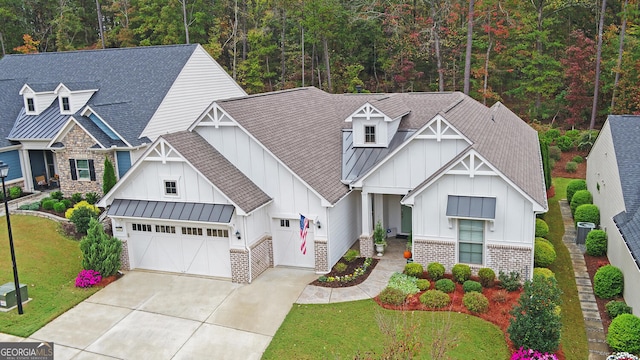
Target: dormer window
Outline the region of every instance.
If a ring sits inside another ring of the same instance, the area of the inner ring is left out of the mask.
[[[27,110],[27,112],[35,112],[35,107],[34,98],[26,98]]]
[[[69,112],[70,110],[70,106],[69,97],[62,97],[61,100],[62,111],[65,112]]]
[[[365,143],[370,144],[375,144],[376,142],[376,128],[377,127],[368,125],[364,127],[365,133]]]

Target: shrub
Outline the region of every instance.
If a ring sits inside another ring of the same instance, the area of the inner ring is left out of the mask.
[[[578,139],[577,145],[578,149],[582,151],[590,151],[598,135],[598,131],[596,130],[589,130],[584,132],[579,140]]]
[[[108,277],[116,274],[120,267],[120,257],[122,250],[122,242],[118,239],[108,235],[104,232],[103,225],[94,218],[90,218],[87,234],[80,242],[80,248],[83,254],[82,266],[86,269],[90,269],[95,270],[104,276]]]
[[[77,209],[82,208],[87,208],[89,209],[97,215],[101,211],[96,206],[92,205],[85,201],[81,201],[77,203],[73,206],[74,207],[68,209],[65,213],[65,218],[70,219],[72,215]]]
[[[345,263],[339,262],[335,265],[334,264],[334,269],[339,273],[340,273],[344,272],[347,268],[348,267]]]
[[[453,266],[452,271],[453,278],[459,283],[463,283],[469,279],[471,275],[471,269],[469,265],[463,264],[457,264]]]
[[[567,130],[565,133],[566,136],[570,138],[574,142],[580,138],[580,131],[575,129],[570,129],[572,130]]]
[[[477,282],[472,280],[468,280],[463,283],[463,289],[465,293],[473,292],[477,292],[481,293],[482,291],[482,286],[480,282]]]
[[[423,268],[421,264],[417,263],[409,263],[405,265],[405,269],[404,270],[405,274],[418,278],[421,278],[423,274]]]
[[[582,156],[578,155],[574,157],[573,157],[572,161],[578,164],[580,164],[584,162],[584,158]]]
[[[513,271],[508,274],[504,272],[500,271],[498,276],[500,283],[500,287],[510,292],[516,291],[520,289],[521,285],[520,281],[521,277],[520,273]]]
[[[622,314],[612,320],[612,321],[609,327],[606,341],[614,351],[622,351],[635,354],[640,353],[640,318],[630,314]]]
[[[619,301],[613,300],[606,303],[605,308],[607,313],[611,319],[613,319],[622,314],[632,314],[632,308],[623,301]]]
[[[19,198],[22,194],[22,188],[18,186],[14,186],[9,188],[9,195],[11,199],[15,199]]]
[[[517,352],[513,354],[510,360],[558,360],[557,356],[552,353],[543,353],[530,349],[525,349],[521,347]]]
[[[555,260],[557,256],[554,248],[547,243],[536,238],[534,248],[534,263],[535,267],[549,267]]]
[[[54,203],[58,202],[54,199],[47,199],[42,201],[42,208],[45,210],[53,210]]]
[[[544,133],[543,137],[551,142],[558,138],[561,135],[559,130],[553,128],[548,130]]]
[[[605,265],[597,270],[594,276],[594,291],[595,295],[603,299],[610,299],[622,294],[623,290],[624,280],[622,271],[618,268],[612,265]]]
[[[35,211],[40,209],[40,202],[32,202],[34,203],[24,204],[20,206],[19,205],[19,210],[30,210]]]
[[[542,276],[546,278],[554,278],[555,280],[555,273],[551,270],[547,268],[541,267],[535,267],[533,271],[534,278],[536,276]]]
[[[83,199],[83,197],[81,193],[74,193],[73,195],[72,193],[71,199],[73,203],[78,203],[82,201]]]
[[[640,360],[638,357],[632,354],[625,352],[615,352],[617,353],[613,353],[606,358],[606,360]]]
[[[90,225],[90,221],[97,218],[97,214],[89,208],[85,207],[81,207],[74,210],[69,220],[75,225],[76,232],[83,234],[86,234],[88,230]]]
[[[430,308],[442,308],[450,304],[451,300],[449,296],[445,293],[439,290],[428,290],[421,295],[419,299],[421,303]]]
[[[429,289],[431,284],[430,284],[429,280],[425,279],[418,279],[416,283],[417,286],[420,291],[424,291]]]
[[[587,190],[578,190],[574,194],[570,203],[572,214],[575,214],[575,212],[578,206],[585,204],[592,204],[593,202],[592,194]]]
[[[507,300],[507,292],[504,290],[499,290],[495,292],[494,292],[492,296],[492,300],[495,302],[500,303],[505,303]]]
[[[538,237],[534,239],[547,244],[550,246],[555,250],[555,247],[552,242],[547,239],[543,238],[540,237],[539,239]]]
[[[451,293],[456,290],[455,289],[455,284],[452,280],[448,279],[441,279],[435,282],[435,289],[439,290],[446,293]]]
[[[401,291],[406,295],[418,293],[419,290],[416,284],[417,280],[415,277],[411,276],[401,273],[395,272],[390,278],[388,283],[388,287],[396,288]]]
[[[577,170],[578,163],[577,165],[577,163],[573,161],[570,161],[565,164],[565,171],[569,172],[570,173],[575,173]]]
[[[53,210],[56,212],[61,213],[65,212],[66,208],[65,204],[64,203],[59,201],[53,204]]]
[[[102,277],[101,277],[100,273],[94,270],[81,270],[77,276],[75,282],[75,286],[83,288],[91,287],[97,284],[101,281]]]
[[[100,196],[96,193],[94,192],[89,192],[85,194],[85,198],[88,203],[92,205],[96,203],[98,201],[99,197]]]
[[[558,161],[561,159],[561,154],[562,152],[559,147],[555,146],[550,146],[549,149],[549,158],[557,162]]]
[[[604,256],[607,251],[607,235],[605,231],[596,229],[597,230],[591,230],[587,235],[585,244],[586,248],[586,253],[591,256]]]
[[[62,199],[61,202],[62,202],[66,205],[65,206],[67,209],[71,207],[72,205],[72,203],[70,199]]]
[[[572,139],[565,135],[563,135],[556,139],[556,142],[555,142],[559,149],[563,152],[567,152],[573,150],[574,147],[574,143]]]
[[[600,214],[599,209],[596,205],[590,204],[585,204],[580,206],[576,209],[576,213],[574,215],[574,219],[577,226],[577,222],[589,222],[594,223],[597,228],[600,224]]]
[[[402,305],[406,299],[406,295],[400,290],[389,286],[382,290],[378,297],[380,301],[384,304],[397,305]]]
[[[475,313],[484,313],[488,311],[489,307],[489,302],[487,298],[482,293],[478,292],[469,292],[464,295],[462,300],[463,304],[470,312]]]
[[[103,194],[107,194],[116,183],[117,181],[114,167],[112,163],[106,156],[104,161],[103,184]]]
[[[535,235],[535,237],[539,237],[546,238],[549,232],[549,227],[547,223],[542,219],[536,218]]]
[[[555,352],[559,346],[561,324],[560,315],[556,308],[560,303],[561,292],[557,286],[555,279],[538,276],[531,281],[527,281],[524,286],[524,290],[517,304],[510,312],[512,316],[507,331],[511,340],[516,348],[532,349],[542,352]]]
[[[483,285],[481,286],[488,288],[493,286],[494,285],[495,277],[495,273],[492,269],[488,268],[480,268],[478,272],[478,276],[481,284]]]
[[[428,277],[432,280],[436,281],[442,278],[445,272],[445,267],[441,264],[437,262],[433,262],[433,263],[428,264],[427,269]]]
[[[50,193],[50,197],[59,201],[61,201],[63,198],[63,193],[60,191],[54,191]]]
[[[586,181],[582,179],[574,179],[576,180],[571,180],[567,185],[566,192],[567,200],[570,204],[574,194],[579,190],[587,190]]]
[[[353,249],[349,249],[343,257],[345,261],[349,262],[349,263],[355,260],[360,255],[358,250]]]

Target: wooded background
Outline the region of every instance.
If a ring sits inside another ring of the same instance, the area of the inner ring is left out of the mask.
[[[601,124],[608,114],[640,114],[640,53],[639,0],[555,0],[249,0],[3,0],[0,4],[0,36],[3,53],[62,51],[104,47],[123,47],[167,44],[200,43],[250,93],[256,93],[312,85],[333,93],[354,92],[359,87],[369,92],[465,91],[465,60],[469,59],[468,94],[488,105],[501,101],[528,122],[550,123],[565,128],[589,128],[594,94],[599,23],[602,18],[602,56],[595,127]],[[465,56],[469,43],[471,57]]]

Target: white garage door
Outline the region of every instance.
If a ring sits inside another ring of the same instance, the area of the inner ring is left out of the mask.
[[[128,229],[130,236],[128,242],[128,246],[131,268],[135,268],[221,277],[231,277],[228,230],[190,226],[171,226],[136,223],[128,223]]]
[[[310,224],[306,238],[306,255],[301,250],[302,241],[300,235],[299,219],[274,219],[273,226],[274,232],[273,236],[274,258],[274,264],[278,265],[311,268],[315,268],[314,241],[314,234],[312,224]]]

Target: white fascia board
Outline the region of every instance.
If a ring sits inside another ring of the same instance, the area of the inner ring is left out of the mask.
[[[474,144],[470,139],[449,122],[441,113],[437,113],[423,128],[421,128],[418,132],[417,138],[426,139],[435,139],[439,141],[442,139],[458,139],[458,137],[453,137],[443,136],[439,134],[432,138],[421,134],[426,130],[426,129],[430,127],[435,123],[439,122],[443,123],[451,129],[470,145]]]
[[[101,122],[115,134],[117,135],[119,139],[123,142],[129,147],[134,147],[129,143],[113,128],[95,111],[94,111],[88,104],[82,112],[82,115],[88,117],[88,116],[84,114],[90,113],[96,115]]]
[[[54,94],[58,94],[61,90],[65,90],[71,94],[75,94],[87,92],[95,92],[99,90],[100,89],[93,89],[75,90],[71,90],[62,83],[60,83],[54,90],[53,92]]]
[[[95,141],[102,149],[106,148],[85,128],[71,115],[65,124],[64,124],[58,132],[48,144],[47,147],[51,149],[52,145],[65,135],[71,129],[71,125],[75,124],[79,127]]]

